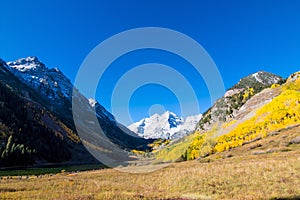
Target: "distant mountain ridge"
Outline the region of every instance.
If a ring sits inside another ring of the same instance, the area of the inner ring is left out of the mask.
[[[185,136],[195,129],[195,127],[202,115],[201,114],[193,116],[190,116],[185,119],[176,115],[174,112],[167,111],[161,115],[155,114],[147,118],[141,120],[128,126],[129,129],[137,134],[142,137],[155,139],[159,138],[168,139],[174,139],[179,138]]]

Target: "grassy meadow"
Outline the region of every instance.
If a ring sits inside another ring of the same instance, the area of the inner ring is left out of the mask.
[[[45,176],[38,178],[35,176],[31,176],[27,179],[20,180],[16,177],[6,180],[6,177],[2,177],[0,188],[1,199],[109,199],[113,200],[118,199],[179,199],[183,200],[198,199],[295,199],[300,198],[300,151],[284,151],[286,152],[243,156],[235,156],[227,158],[213,159],[208,162],[190,161],[179,163],[173,163],[162,169],[149,173],[128,173],[119,171],[115,169],[105,169],[93,171],[89,171],[71,174],[65,173],[61,173],[51,176]]]
[[[170,164],[166,167],[150,173],[128,173],[113,169],[104,169],[74,173],[58,173],[52,176],[45,175],[41,178],[34,176],[30,176],[27,180],[23,177],[21,181],[16,176],[9,179],[3,175],[0,184],[0,193],[1,199],[109,199],[113,200],[118,199],[179,199],[183,200],[200,199],[300,199],[300,144],[288,144],[290,140],[299,134],[300,129],[299,126],[281,131],[277,134],[231,150],[215,154],[203,159]],[[144,166],[131,166],[137,170]]]
[[[99,199],[103,200],[134,199],[179,200],[212,199],[287,199],[300,199],[300,126],[298,125],[279,130],[268,136],[229,150],[228,151],[218,152],[207,157],[191,161],[187,161],[178,163],[169,163],[164,168],[148,173],[129,173],[123,171],[142,171],[146,168],[159,167],[163,164],[158,163],[153,165],[124,167],[120,170],[114,169],[104,169],[84,171],[76,173],[70,173],[67,171],[76,171],[76,168],[57,168],[57,171],[50,175],[49,169],[35,169],[38,170],[44,170],[36,174],[47,173],[41,177],[34,175],[24,176],[20,179],[17,175],[29,173],[34,174],[32,171],[12,171],[9,177],[2,172],[0,183],[0,199]],[[83,171],[87,166],[81,166]]]

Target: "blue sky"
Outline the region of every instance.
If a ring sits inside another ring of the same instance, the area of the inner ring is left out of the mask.
[[[0,2],[1,11],[0,16],[0,58],[9,61],[33,55],[37,57],[49,67],[59,67],[73,82],[78,69],[88,53],[102,41],[118,33],[129,29],[143,27],[162,27],[172,29],[183,33],[194,39],[204,47],[216,64],[224,81],[225,88],[228,88],[234,84],[242,77],[260,70],[264,70],[286,77],[293,72],[298,71],[300,66],[300,1],[296,0],[249,0],[237,1],[230,0],[190,1],[162,0],[142,1],[138,0],[116,1],[98,1],[94,0],[80,1],[23,1],[5,0]],[[204,112],[210,105],[210,100],[208,90],[201,76],[195,73],[189,63],[175,55],[161,50],[149,50],[132,52],[119,58],[112,64],[104,74],[99,83],[96,97],[98,101],[111,111],[111,96],[113,88],[122,75],[137,65],[154,62],[166,64],[177,70],[189,80],[195,91],[200,105],[200,111]],[[169,89],[158,85],[153,84],[140,87],[131,97],[129,110],[134,121],[147,116],[152,105],[161,104],[168,110],[180,114],[178,99]],[[120,121],[128,124],[129,122],[122,118],[122,114],[115,113]],[[196,114],[191,107],[190,114]]]

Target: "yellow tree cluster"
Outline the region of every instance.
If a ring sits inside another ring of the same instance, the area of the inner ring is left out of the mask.
[[[255,94],[255,92],[254,88],[250,87],[251,88],[247,88],[244,92],[243,97],[243,101],[246,101]]]
[[[276,88],[280,86],[280,84],[275,84],[277,83],[271,85],[272,90],[274,88]]]
[[[200,155],[200,151],[202,147],[202,145],[204,142],[204,138],[206,138],[206,134],[199,134],[198,132],[194,134],[196,135],[196,136],[189,146],[186,153],[186,159],[188,160],[192,160],[198,158]]]
[[[258,137],[266,137],[269,132],[277,130],[292,125],[300,123],[300,91],[296,90],[285,89],[279,96],[275,97],[272,101],[261,108],[257,111],[255,116],[248,120],[240,124],[232,131],[227,134],[217,137],[217,143],[214,148],[214,152],[219,152],[227,150],[235,147],[240,146],[246,141],[250,141]]]
[[[191,160],[195,159],[199,157],[205,157],[213,153],[214,152],[214,148],[216,144],[216,138],[215,134],[217,133],[217,128],[213,126],[212,130],[209,131],[203,134],[201,134],[198,132],[195,133],[195,136],[193,140],[190,144],[186,152],[186,160]]]

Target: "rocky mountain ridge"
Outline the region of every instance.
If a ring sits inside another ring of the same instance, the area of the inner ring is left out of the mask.
[[[269,87],[273,84],[280,84],[285,81],[282,77],[263,71],[258,72],[254,73],[243,78],[239,80],[239,82],[229,89],[226,92],[223,97],[219,99],[215,102],[213,106],[204,113],[202,118],[197,125],[196,131],[206,131],[211,129],[213,125],[220,124],[229,120],[235,117],[238,111],[250,98],[264,89]]]

